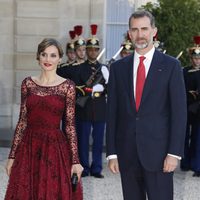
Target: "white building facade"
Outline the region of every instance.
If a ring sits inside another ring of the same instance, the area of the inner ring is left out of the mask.
[[[90,35],[89,25],[93,23],[98,24],[98,30],[97,35],[102,45],[102,48],[106,47],[106,52],[102,61],[111,58],[114,53],[118,50],[123,39],[123,35],[128,29],[128,18],[132,12],[142,5],[147,3],[147,0],[135,0],[133,1],[123,0],[41,0],[0,0],[0,70],[0,130],[1,134],[7,130],[12,130],[14,129],[18,119],[20,102],[20,88],[21,82],[25,77],[38,74],[39,67],[36,58],[36,52],[38,43],[45,37],[52,37],[58,39],[62,44],[64,50],[66,42],[69,38],[68,33],[76,25],[83,25],[83,37],[87,39]]]

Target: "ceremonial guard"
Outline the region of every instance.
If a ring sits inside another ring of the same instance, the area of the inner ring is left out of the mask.
[[[124,40],[122,44],[121,43],[121,47],[123,47],[120,53],[120,57],[122,58],[127,56],[133,53],[134,49],[133,45],[130,39],[128,32],[124,35]]]
[[[82,37],[83,27],[80,25],[78,25],[74,27],[75,32],[77,36],[77,38],[74,43],[75,51],[77,57],[76,59],[76,63],[80,64],[84,62],[86,59],[86,42],[84,38]]]
[[[80,125],[80,130],[78,133],[78,140],[80,161],[84,168],[82,175],[83,177],[91,175],[97,178],[101,178],[105,177],[101,174],[102,168],[102,155],[104,136],[105,121],[106,103],[106,85],[108,81],[109,72],[106,66],[103,66],[97,59],[100,50],[99,41],[96,35],[97,29],[97,25],[93,24],[92,23],[91,28],[92,37],[87,40],[86,45],[86,49],[87,59],[84,63],[80,65],[80,85],[83,86],[86,102],[85,100],[85,105],[79,105],[78,114],[79,121]],[[92,132],[93,141],[92,146],[92,160],[90,164],[89,157],[89,139]]]
[[[70,30],[69,33],[70,39],[66,44],[65,55],[66,53],[67,61],[63,63],[62,62],[59,66],[58,64],[58,69],[56,70],[60,72],[61,69],[60,68],[69,66],[70,65],[75,62],[76,58],[76,55],[74,47],[74,43],[75,35],[76,35],[74,30]]]
[[[67,64],[69,65],[74,63],[76,59],[76,55],[74,47],[74,41],[76,34],[75,36],[75,32],[76,31],[72,30],[70,32],[69,30],[70,39],[71,39],[66,45],[66,53],[67,59],[66,64]]]
[[[164,48],[164,42],[160,42],[158,39],[158,32],[153,38],[153,42],[154,46],[157,50],[161,52],[166,53],[166,50]]]
[[[192,66],[184,68],[184,75],[185,79],[188,102],[188,118],[187,131],[185,141],[185,154],[183,159],[181,162],[181,169],[184,170],[190,170],[194,171],[194,172],[193,176],[200,177],[200,106],[199,108],[200,102],[200,36],[195,36],[194,38],[195,46],[190,48],[189,49],[189,53],[191,61]]]
[[[61,66],[62,67],[57,68],[57,74],[64,78],[72,80],[75,84],[76,86],[79,85],[79,68],[81,63],[84,62],[86,53],[86,42],[84,38],[82,36],[83,27],[79,25],[78,25],[74,27],[74,31],[72,37],[73,38],[75,34],[75,37],[70,44],[70,48],[72,48],[73,46],[76,56],[76,60],[72,63],[66,63]],[[78,108],[76,107],[75,117],[76,129],[77,135],[79,131],[80,131],[78,118],[77,115],[78,111],[77,110]],[[62,126],[63,127],[65,127],[65,121],[63,117]],[[76,94],[79,95],[80,90],[77,90],[76,89]],[[77,87],[75,88],[77,89]]]
[[[86,42],[84,38],[82,36],[83,27],[80,25],[78,25],[74,27],[74,32],[75,38],[71,44],[70,47],[71,45],[74,49],[76,59],[74,62],[70,63],[66,63],[61,66],[57,71],[58,75],[62,76],[62,77],[71,79],[77,85],[78,85],[78,81],[79,65],[85,61],[86,51]]]

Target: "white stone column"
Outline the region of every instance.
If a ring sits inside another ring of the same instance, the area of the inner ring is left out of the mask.
[[[12,113],[13,91],[13,54],[14,48],[13,31],[13,27],[14,19],[13,21],[14,9],[14,5],[13,0],[0,0],[0,33],[0,129],[8,129],[11,127],[12,123]]]

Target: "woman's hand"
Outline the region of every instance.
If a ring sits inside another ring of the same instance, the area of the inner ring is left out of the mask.
[[[76,173],[78,177],[78,181],[80,181],[81,176],[83,169],[83,167],[79,164],[76,164],[72,165],[71,171],[71,175],[72,177],[73,173]]]
[[[6,167],[5,167],[7,175],[10,176],[11,171],[14,160],[15,159],[8,159],[7,164],[6,162]]]

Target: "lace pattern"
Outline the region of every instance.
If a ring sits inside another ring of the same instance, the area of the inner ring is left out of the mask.
[[[71,158],[73,164],[79,163],[77,145],[77,140],[75,128],[75,86],[73,82],[69,80],[67,80],[60,84],[55,86],[41,86],[34,82],[31,78],[32,77],[28,77],[23,80],[21,87],[21,102],[19,119],[15,129],[14,138],[12,144],[11,150],[9,156],[9,158],[15,159],[15,154],[16,156],[17,149],[21,142],[23,138],[25,130],[31,125],[36,123],[32,121],[32,117],[29,117],[31,108],[28,103],[27,103],[32,96],[43,97],[48,98],[51,103],[56,106],[49,106],[44,103],[46,99],[39,100],[44,102],[42,108],[53,115],[48,118],[52,118],[53,125],[47,122],[46,125],[41,123],[40,127],[44,128],[45,126],[47,127],[51,126],[59,127],[60,120],[65,112],[66,128],[66,138],[68,142],[71,153]],[[63,102],[64,107],[61,107],[62,103],[58,105],[58,98],[59,102]],[[37,116],[34,117],[37,118]]]

